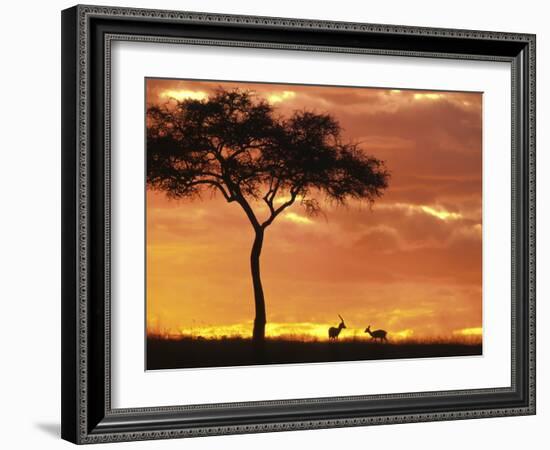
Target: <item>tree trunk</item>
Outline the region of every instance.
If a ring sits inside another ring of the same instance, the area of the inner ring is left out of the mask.
[[[251,252],[250,259],[254,293],[255,309],[255,316],[253,332],[253,341],[260,342],[264,341],[265,335],[266,315],[264,294],[261,282],[260,269],[260,257],[263,243],[264,233],[264,229],[257,229]]]

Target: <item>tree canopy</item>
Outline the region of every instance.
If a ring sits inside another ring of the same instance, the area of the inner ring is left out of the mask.
[[[329,114],[304,110],[296,111],[288,118],[278,116],[269,102],[250,91],[240,90],[225,90],[220,88],[206,100],[187,99],[149,107],[147,111],[147,181],[150,188],[164,192],[171,198],[196,197],[208,189],[221,193],[228,202],[237,202],[243,207],[253,226],[265,228],[285,209],[297,201],[311,214],[320,211],[322,197],[343,205],[350,199],[360,199],[371,202],[381,195],[388,184],[389,175],[382,161],[365,154],[356,143],[342,141],[342,130],[337,120]],[[260,219],[251,206],[251,201],[264,201],[269,210],[269,217]],[[277,196],[285,201],[276,202]]]

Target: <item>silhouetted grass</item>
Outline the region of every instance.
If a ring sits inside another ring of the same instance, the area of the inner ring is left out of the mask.
[[[219,339],[207,339],[199,337],[161,337],[149,336],[147,340],[147,370],[162,369],[207,367],[237,366],[267,364],[300,363],[415,358],[482,355],[482,344],[475,340],[461,339],[457,341],[438,339],[427,341],[412,340],[383,343],[373,342],[369,340],[349,338],[333,342],[318,340],[301,341],[278,338],[270,338],[260,345],[256,344],[250,339],[231,337]]]

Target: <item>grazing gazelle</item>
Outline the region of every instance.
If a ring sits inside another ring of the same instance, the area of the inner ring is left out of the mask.
[[[368,333],[372,338],[375,342],[378,338],[380,341],[387,341],[387,331],[381,329],[373,331],[370,330],[370,325],[365,329],[365,333]]]
[[[340,324],[336,327],[331,327],[328,329],[328,333],[329,339],[337,339],[342,329],[345,329],[346,327],[344,320],[340,315],[338,315],[341,320]]]

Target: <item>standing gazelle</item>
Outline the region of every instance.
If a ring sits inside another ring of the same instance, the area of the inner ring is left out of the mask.
[[[338,316],[341,320],[340,324],[336,327],[331,327],[328,329],[328,333],[329,339],[337,339],[342,329],[345,329],[346,327],[344,320],[339,314]]]
[[[381,329],[373,331],[370,330],[370,325],[365,329],[365,333],[368,333],[372,338],[375,342],[378,338],[380,341],[386,341],[387,343],[387,331]]]

